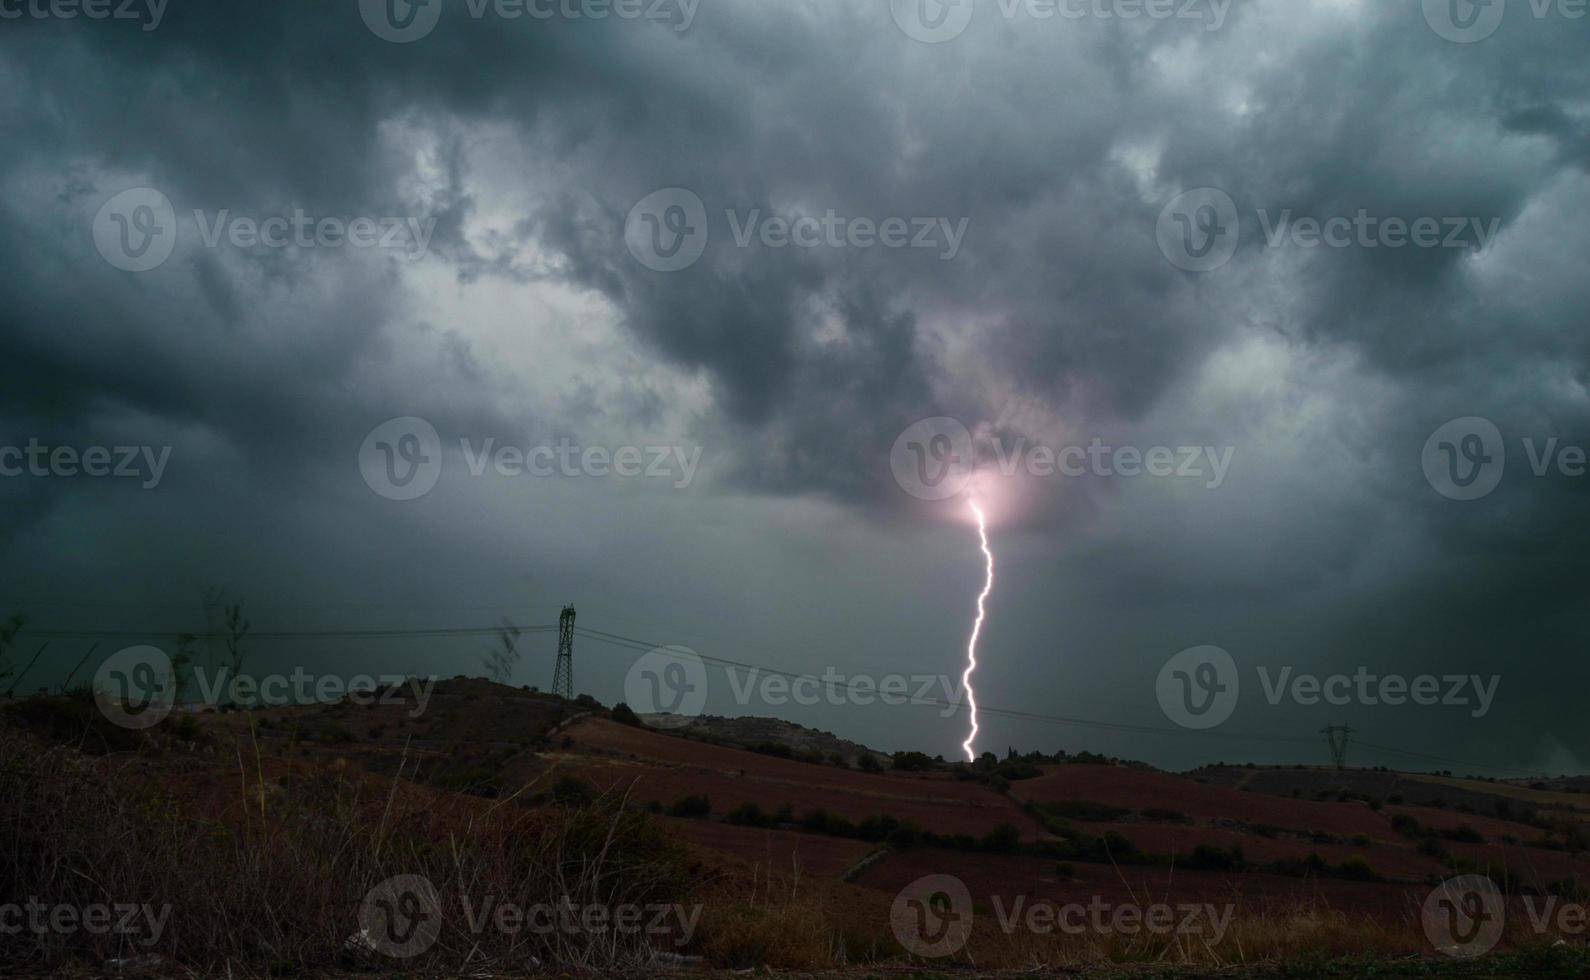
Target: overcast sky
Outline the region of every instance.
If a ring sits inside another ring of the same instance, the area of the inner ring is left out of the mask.
[[[28,612],[40,628],[127,631],[98,652],[204,627],[200,590],[225,585],[261,631],[547,624],[572,600],[584,627],[798,673],[959,678],[984,568],[963,492],[939,501],[942,475],[983,503],[998,564],[975,680],[981,704],[1125,729],[985,714],[978,748],[1095,749],[1180,767],[1221,759],[1324,762],[1323,726],[1351,723],[1364,741],[1458,760],[1444,763],[1364,749],[1353,762],[1423,768],[1579,771],[1590,724],[1587,486],[1590,240],[1590,20],[1525,0],[1479,9],[1462,0],[1267,0],[1030,4],[984,0],[662,0],[515,4],[336,0],[313,4],[132,1],[94,19],[41,0],[2,0],[0,31],[0,447],[0,613]],[[709,712],[785,716],[882,747],[957,755],[967,719],[933,708],[748,702],[712,667]],[[254,670],[478,673],[483,640],[257,641]],[[1263,681],[1296,674],[1477,675],[1492,696],[1460,705],[1270,703]],[[1241,681],[1241,702],[1212,735],[1183,728],[1162,701],[1170,658],[1200,645],[1229,650]],[[578,639],[575,687],[613,703],[639,652]],[[527,635],[515,683],[550,685],[554,637]],[[89,641],[61,638],[22,688],[60,682]]]

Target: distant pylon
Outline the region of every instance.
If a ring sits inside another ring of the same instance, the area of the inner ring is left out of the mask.
[[[576,613],[574,608],[571,604],[564,607],[559,617],[559,637],[552,692],[556,696],[569,700],[573,699],[572,655],[573,631]]]
[[[1328,726],[1320,732],[1326,736],[1334,765],[1337,770],[1344,770],[1349,737],[1356,731],[1347,726]]]

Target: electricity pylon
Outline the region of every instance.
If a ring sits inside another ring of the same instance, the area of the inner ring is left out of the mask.
[[[1329,726],[1321,730],[1326,737],[1335,768],[1340,771],[1345,769],[1346,754],[1349,737],[1356,731],[1347,726]]]
[[[574,608],[571,604],[564,607],[559,617],[559,637],[552,692],[556,696],[570,701],[573,697],[572,689],[573,681],[572,654],[573,632],[576,613]]]

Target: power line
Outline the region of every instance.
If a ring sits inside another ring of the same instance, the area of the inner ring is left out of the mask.
[[[1314,739],[1295,736],[1253,734],[1207,730],[1179,729],[1103,721],[981,705],[978,711],[1016,719],[1129,733],[1208,737],[1273,742],[1314,743]],[[696,653],[700,660],[728,668],[771,674],[793,680],[814,682],[833,689],[838,688],[854,693],[856,681],[845,682],[754,664]],[[597,642],[634,649],[662,651],[665,656],[670,653],[661,645],[577,626],[578,632]],[[932,697],[909,697],[907,702],[916,705],[960,708],[960,703]],[[877,691],[874,685],[866,693],[876,696]]]
[[[487,627],[422,628],[418,629],[284,631],[249,631],[245,638],[251,640],[275,640],[428,638],[452,636],[492,636],[507,628],[524,633],[555,632],[557,625],[514,626],[508,623]],[[63,630],[24,629],[25,635],[47,638],[119,638],[145,636],[191,636],[196,639],[225,639],[230,635],[225,632],[151,629],[129,630]]]
[[[1193,736],[1253,742],[1300,744],[1317,744],[1315,738],[1274,734],[1259,734],[1212,730],[1175,729],[1156,726],[1126,724],[1040,713],[979,704],[979,712],[1013,719],[1115,732],[1182,737]],[[846,683],[805,674],[692,652],[699,660],[726,668],[767,673],[793,680],[810,681],[829,687],[853,691],[855,682]],[[1522,777],[1540,774],[1398,749],[1360,740],[1356,744],[1378,751],[1452,765]],[[583,627],[576,627],[576,631],[599,643],[648,651],[657,650],[666,655],[671,654],[664,645]],[[908,704],[960,708],[958,703],[936,698],[910,697]],[[867,693],[875,696],[878,690],[872,685]]]

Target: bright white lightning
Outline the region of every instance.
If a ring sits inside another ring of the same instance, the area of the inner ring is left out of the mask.
[[[977,666],[976,649],[985,616],[985,604],[994,586],[994,557],[988,542],[985,515],[975,500],[969,500],[969,506],[977,521],[981,549],[986,559],[986,579],[984,587],[977,601],[977,615],[968,646],[968,666],[963,674],[962,681],[970,709],[971,731],[963,746],[969,761],[976,760],[973,744],[978,733],[977,710],[975,694],[971,684],[971,678]]]

